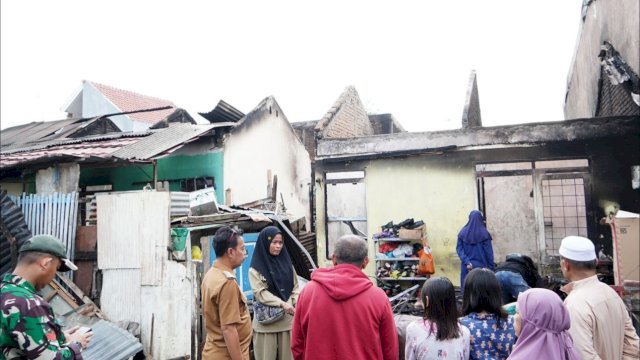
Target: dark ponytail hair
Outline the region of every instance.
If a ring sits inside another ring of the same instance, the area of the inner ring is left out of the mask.
[[[444,277],[433,277],[426,281],[422,289],[422,301],[425,306],[424,319],[431,321],[430,334],[434,332],[433,326],[435,323],[436,329],[436,339],[440,341],[457,338],[461,335],[458,320],[459,315],[456,302],[454,286],[448,278]]]
[[[478,268],[470,271],[465,280],[464,284],[463,305],[463,315],[468,315],[472,312],[479,313],[484,311],[494,315],[501,319],[507,319],[508,315],[502,307],[502,293],[499,281],[495,275],[491,270],[484,268]]]

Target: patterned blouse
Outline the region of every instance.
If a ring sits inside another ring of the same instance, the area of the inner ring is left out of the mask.
[[[470,335],[469,330],[465,327],[459,324],[460,334],[462,335],[457,338],[442,341],[436,340],[436,333],[437,329],[435,324],[433,324],[433,333],[430,329],[432,323],[427,320],[418,320],[407,325],[406,335],[405,360],[412,360],[445,359],[465,360],[469,360],[469,351]]]
[[[471,345],[470,359],[494,360],[503,359],[507,359],[516,341],[516,337],[513,325],[514,321],[513,316],[509,315],[507,319],[500,320],[493,314],[482,315],[477,313],[472,313],[460,319],[460,322],[470,330],[470,347]]]

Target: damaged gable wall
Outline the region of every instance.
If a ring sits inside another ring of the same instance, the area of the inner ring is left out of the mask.
[[[295,218],[305,217],[308,225],[310,220],[309,197],[309,189],[311,178],[311,167],[309,155],[303,145],[294,132],[282,110],[273,97],[269,97],[261,102],[254,110],[249,113],[229,135],[224,144],[224,178],[225,190],[231,189],[231,202],[238,205],[267,198],[267,174],[270,169],[273,175],[277,175],[277,201],[283,200],[288,213],[292,214]]]
[[[348,138],[371,135],[374,134],[373,128],[359,96],[356,90],[353,86],[349,86],[344,91],[333,106],[320,121],[316,127],[316,131],[320,131],[320,138]]]
[[[471,72],[467,91],[463,113],[462,118],[462,128],[475,127],[481,127],[482,125],[480,108],[478,88],[477,83],[477,76],[475,70]]]
[[[598,0],[596,1],[586,1],[580,26],[580,32],[572,63],[569,70],[567,89],[564,109],[565,119],[587,118],[596,116],[598,97],[598,82],[601,78],[601,64],[598,56],[604,41],[609,42],[637,75],[640,73],[640,32],[636,30],[640,29],[640,2],[636,0]],[[640,107],[636,107],[636,114],[640,114]],[[601,81],[610,81],[606,77]],[[621,114],[607,114],[611,115],[623,115]]]

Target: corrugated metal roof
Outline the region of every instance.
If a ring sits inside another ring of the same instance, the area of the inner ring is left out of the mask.
[[[225,122],[236,122],[246,115],[231,105],[222,100],[220,100],[216,107],[208,113],[198,113],[212,123]]]
[[[132,334],[110,322],[101,320],[91,325],[93,335],[88,347],[82,353],[84,360],[123,360],[128,358],[143,350],[143,346]]]
[[[11,154],[23,152],[27,152],[44,149],[51,147],[64,145],[85,143],[124,138],[132,138],[148,136],[154,132],[146,130],[148,131],[117,133],[94,135],[73,139],[63,139],[44,141],[40,141],[36,143],[23,145],[22,146],[3,148],[0,150],[0,154]]]
[[[4,168],[13,167],[19,164],[31,162],[43,159],[57,158],[62,157],[85,158],[110,158],[113,152],[124,147],[129,144],[134,143],[139,139],[123,137],[123,138],[99,141],[86,142],[76,141],[67,144],[57,145],[42,149],[4,154],[0,155],[0,168]]]
[[[34,122],[5,129],[0,132],[0,145],[3,150],[11,146],[14,147],[40,140],[44,137],[62,129],[82,119],[64,119],[60,120],[43,122]]]
[[[111,154],[116,157],[127,160],[135,159],[142,160],[150,159],[154,156],[171,149],[205,133],[213,129],[216,126],[210,125],[174,124],[169,127],[156,132],[154,134],[121,149]]]
[[[215,128],[233,126],[233,123],[219,123],[210,125],[174,124],[167,128],[140,132],[131,132],[96,135],[75,139],[66,139],[43,141],[14,148],[0,150],[0,168],[6,168],[13,167],[19,164],[41,161],[50,161],[54,158],[78,158],[82,159],[93,158],[108,159],[114,157],[126,160],[146,160],[182,145],[202,135]]]

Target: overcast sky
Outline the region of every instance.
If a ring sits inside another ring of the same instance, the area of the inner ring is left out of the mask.
[[[393,113],[408,131],[420,131],[459,128],[470,71],[477,70],[482,119],[485,126],[530,122],[562,120],[566,80],[578,33],[582,0],[388,1],[150,1],[54,1],[4,0],[0,2],[1,30],[1,101],[0,128],[5,128],[34,121],[56,120],[66,117],[60,108],[85,79],[144,94],[170,100],[193,113],[210,111],[221,98],[246,113],[267,96],[273,95],[290,121],[316,120],[322,117],[347,85],[355,85],[369,113]]]

